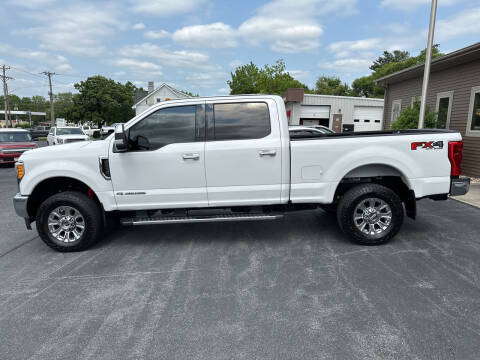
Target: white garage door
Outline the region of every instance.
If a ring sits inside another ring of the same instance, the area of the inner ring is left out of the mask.
[[[382,130],[383,107],[364,106],[355,106],[354,111],[354,131],[371,131]]]
[[[306,105],[302,105],[301,108],[300,114],[300,118],[309,119],[329,119],[330,117],[330,106],[320,106]]]

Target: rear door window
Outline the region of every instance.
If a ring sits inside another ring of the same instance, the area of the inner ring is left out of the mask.
[[[271,131],[269,109],[267,104],[263,102],[248,102],[243,103],[214,104],[214,136],[215,140],[231,140],[254,139],[262,138],[270,134]]]

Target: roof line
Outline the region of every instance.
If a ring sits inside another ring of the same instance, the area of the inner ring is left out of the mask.
[[[166,87],[176,94],[178,95],[179,94],[184,95],[188,97],[192,97],[191,96],[183,92],[172,87],[165,83],[162,83],[160,86],[151,92],[149,93],[133,105],[132,108],[134,108],[142,102],[161,89],[161,88]]]
[[[469,52],[478,48],[480,49],[480,42],[471,45],[452,52],[442,56],[436,58],[431,61],[432,64],[440,63],[441,62],[450,59],[464,55]],[[385,80],[396,76],[405,73],[412,71],[425,66],[425,63],[421,63],[398,71],[388,75],[386,75],[376,80],[375,81],[377,85],[381,82]]]

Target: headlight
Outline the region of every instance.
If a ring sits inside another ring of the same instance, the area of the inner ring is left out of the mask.
[[[24,168],[24,164],[21,162],[17,162],[16,164],[17,180],[20,181],[24,176],[25,172]]]

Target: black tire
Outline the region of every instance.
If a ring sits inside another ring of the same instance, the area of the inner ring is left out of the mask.
[[[100,240],[103,234],[103,215],[99,206],[95,201],[83,193],[72,191],[67,191],[56,194],[46,199],[40,206],[36,215],[36,225],[40,238],[50,247],[61,252],[72,252],[85,250]],[[72,242],[63,242],[58,240],[51,234],[48,224],[48,218],[51,212],[59,206],[68,206],[73,208],[81,214],[84,220],[84,231],[80,237]]]
[[[345,193],[342,197],[338,205],[337,212],[337,218],[339,225],[343,232],[350,236],[354,242],[364,245],[380,245],[386,243],[396,235],[400,229],[402,225],[404,217],[404,210],[402,202],[396,193],[384,186],[376,184],[363,184],[354,187]],[[362,201],[371,198],[377,198],[384,201],[391,208],[391,217],[389,225],[379,233],[371,234],[367,234],[359,229],[355,223],[354,219],[355,209]]]

